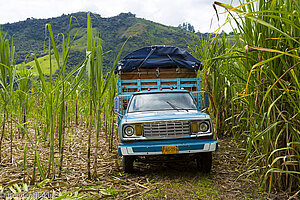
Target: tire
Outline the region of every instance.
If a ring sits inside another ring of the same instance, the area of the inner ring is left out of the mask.
[[[198,170],[204,173],[210,173],[212,166],[212,152],[203,152],[205,153],[201,153],[197,156],[196,163],[197,161],[197,166]]]
[[[126,173],[132,173],[133,171],[133,167],[134,157],[132,156],[122,156],[122,163],[123,171]]]

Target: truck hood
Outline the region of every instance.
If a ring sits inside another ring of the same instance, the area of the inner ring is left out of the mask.
[[[158,111],[144,112],[128,113],[124,115],[123,121],[128,123],[145,122],[157,121],[174,120],[187,120],[192,119],[190,120],[197,119],[210,119],[209,115],[202,112],[192,110],[186,111],[176,111],[171,110],[173,111]]]

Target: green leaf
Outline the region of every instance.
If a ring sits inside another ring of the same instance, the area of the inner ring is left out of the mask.
[[[35,153],[35,157],[38,169],[43,180],[47,179],[46,178],[45,171],[42,165],[39,160],[38,152],[36,150]]]

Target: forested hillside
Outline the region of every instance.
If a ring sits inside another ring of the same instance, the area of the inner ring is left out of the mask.
[[[105,57],[104,64],[105,69],[110,68],[114,59],[122,44],[129,38],[122,55],[123,56],[127,55],[128,53],[145,46],[154,45],[173,45],[183,48],[187,48],[187,41],[191,42],[192,38],[191,34],[195,34],[180,28],[167,26],[143,19],[134,17],[136,15],[129,13],[122,13],[117,16],[109,18],[102,18],[99,14],[92,15],[93,29],[94,36],[101,38],[104,52],[111,50],[113,51]],[[2,25],[3,32],[7,34],[8,38],[12,37],[16,48],[16,52],[15,59],[17,63],[22,63],[28,54],[33,53],[40,57],[46,56],[42,60],[47,60],[47,52],[44,48],[46,42],[47,45],[48,41],[45,35],[45,24],[51,24],[55,35],[57,36],[57,41],[58,47],[61,43],[63,37],[58,33],[62,33],[66,34],[68,30],[68,26],[71,16],[73,16],[72,23],[72,29],[71,33],[74,35],[78,31],[68,62],[68,66],[67,71],[70,66],[75,66],[83,60],[85,56],[86,29],[87,13],[82,12],[47,19],[38,19],[28,18],[27,20],[15,23]],[[28,61],[33,60],[29,55]]]

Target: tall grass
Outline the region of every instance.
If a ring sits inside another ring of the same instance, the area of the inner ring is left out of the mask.
[[[8,109],[9,106],[12,105],[12,100],[14,97],[14,86],[16,75],[16,66],[14,60],[15,49],[13,45],[13,42],[11,42],[11,47],[9,41],[0,31],[0,71],[1,75],[0,86],[0,92],[2,103],[1,115],[3,115],[3,118],[1,126],[2,128],[0,139],[0,164],[2,160],[2,149],[1,151],[3,139],[6,135],[6,131],[5,127],[7,122],[10,117],[11,119],[13,114],[11,109]],[[12,148],[12,142],[13,134],[12,125],[10,126],[10,130],[11,150]],[[10,158],[10,162],[12,162],[12,153],[11,151]],[[10,119],[10,124],[12,124],[12,122]]]
[[[48,178],[54,179],[58,176],[62,176],[64,168],[64,151],[67,147],[71,148],[73,140],[76,135],[76,127],[80,125],[86,127],[86,135],[88,136],[87,153],[87,170],[88,178],[92,178],[91,171],[92,164],[94,164],[94,176],[97,176],[98,145],[101,132],[105,129],[105,124],[109,124],[111,131],[107,133],[108,138],[107,141],[113,141],[109,138],[114,138],[114,116],[111,115],[112,111],[113,100],[115,93],[115,79],[113,75],[114,68],[118,61],[125,43],[117,56],[113,66],[108,74],[103,74],[103,58],[108,52],[103,52],[101,44],[101,39],[93,37],[90,13],[88,13],[87,19],[88,23],[87,32],[87,56],[83,61],[76,66],[72,66],[72,71],[67,73],[67,62],[69,55],[72,50],[72,45],[77,33],[71,34],[72,21],[77,19],[71,16],[66,35],[62,33],[56,36],[53,32],[51,24],[46,24],[45,27],[47,49],[49,56],[49,64],[50,72],[49,77],[44,75],[43,70],[37,57],[33,54],[32,56],[35,62],[34,70],[38,71],[38,77],[35,76],[32,70],[25,67],[25,62],[16,66],[14,62],[14,47],[11,39],[11,43],[0,31],[0,103],[1,107],[0,114],[1,124],[0,139],[0,163],[13,162],[13,150],[14,138],[19,137],[24,141],[23,158],[23,165],[24,171],[28,171],[28,168],[32,168],[32,174],[23,173],[25,182],[30,175],[31,183],[35,183],[37,174],[42,181]],[[3,143],[7,144],[10,143],[10,158],[7,160],[7,155],[2,156],[2,147]],[[95,147],[94,162],[92,162],[91,152],[92,146],[91,142],[92,138],[96,138],[95,143]],[[28,165],[27,155],[32,151],[34,155],[33,165]],[[54,76],[55,72],[53,66],[58,66],[58,76]],[[45,154],[49,157],[45,161],[45,156],[41,157],[40,154]],[[106,142],[111,150],[112,142]]]
[[[213,118],[217,135],[218,138],[221,138],[238,134],[235,119],[240,117],[234,114],[236,107],[232,102],[232,100],[236,93],[242,89],[242,83],[245,79],[241,76],[246,73],[246,70],[239,67],[242,63],[241,61],[244,57],[243,53],[236,49],[232,41],[228,41],[224,34],[218,39],[216,40],[212,37],[205,40],[202,38],[194,38],[194,44],[189,45],[194,55],[203,62],[204,69],[200,72],[202,77],[204,90],[209,93],[210,105],[209,111]]]
[[[224,8],[228,15],[227,22],[234,26],[235,38],[226,39],[217,37],[213,38],[208,42],[204,41],[196,42],[196,48],[192,47],[195,55],[204,60],[206,67],[204,75],[207,89],[211,95],[212,105],[211,111],[215,120],[218,136],[230,131],[238,137],[246,138],[246,160],[251,163],[246,174],[260,174],[261,185],[270,192],[272,188],[278,188],[289,191],[293,191],[300,187],[300,116],[300,87],[299,83],[300,45],[300,23],[299,18],[300,6],[298,1],[290,0],[281,1],[277,0],[269,1],[258,0],[254,1],[241,1],[241,5],[234,7],[217,2],[213,3],[215,7]]]
[[[49,36],[49,43],[50,77],[49,82],[46,82],[45,78],[38,60],[33,54],[35,62],[41,83],[43,95],[46,97],[46,103],[45,101],[47,127],[46,128],[49,132],[47,139],[49,139],[50,146],[50,150],[47,174],[49,178],[50,176],[55,179],[55,167],[54,154],[55,138],[58,138],[58,148],[60,157],[59,168],[59,176],[61,174],[63,159],[64,140],[65,128],[66,104],[66,99],[69,95],[75,91],[80,81],[83,77],[86,65],[81,63],[73,69],[70,73],[66,75],[65,72],[67,64],[67,61],[72,43],[76,36],[76,33],[71,41],[71,27],[72,19],[71,17],[69,26],[67,39],[66,40],[64,34],[61,34],[62,38],[62,55],[58,50],[53,33],[51,25],[49,24],[46,25],[46,30],[48,30]],[[56,63],[59,67],[59,74],[58,79],[54,80],[53,77],[54,72],[52,70],[52,65],[53,67],[51,56],[53,51]],[[67,81],[72,82],[72,87],[66,88],[65,86]],[[74,73],[79,69],[79,73],[77,73],[77,77],[72,81]],[[58,131],[56,133],[55,129],[56,125],[58,127]]]
[[[92,126],[96,129],[95,153],[94,162],[94,176],[97,176],[97,168],[98,146],[100,132],[102,123],[101,114],[108,110],[110,114],[104,116],[113,116],[113,100],[116,93],[116,89],[113,89],[116,83],[114,80],[114,75],[113,71],[118,62],[122,52],[123,48],[126,43],[124,43],[119,52],[111,69],[105,77],[103,74],[103,56],[109,52],[103,52],[102,44],[100,39],[94,39],[92,32],[92,25],[91,20],[90,13],[88,13],[87,20],[87,63],[88,77],[89,99],[89,118],[88,141],[88,160],[87,165],[88,173],[88,177],[91,178],[91,158],[90,154],[91,150],[91,138]],[[114,126],[114,118],[109,117],[108,119],[104,117],[104,120],[113,126]],[[110,107],[105,106],[105,102],[109,102]],[[108,133],[105,128],[105,134],[110,134],[110,132]],[[109,135],[109,138],[113,138],[113,135]],[[109,141],[109,145],[111,149],[111,143]],[[108,96],[108,99],[104,98]],[[114,129],[112,126],[112,130]]]

